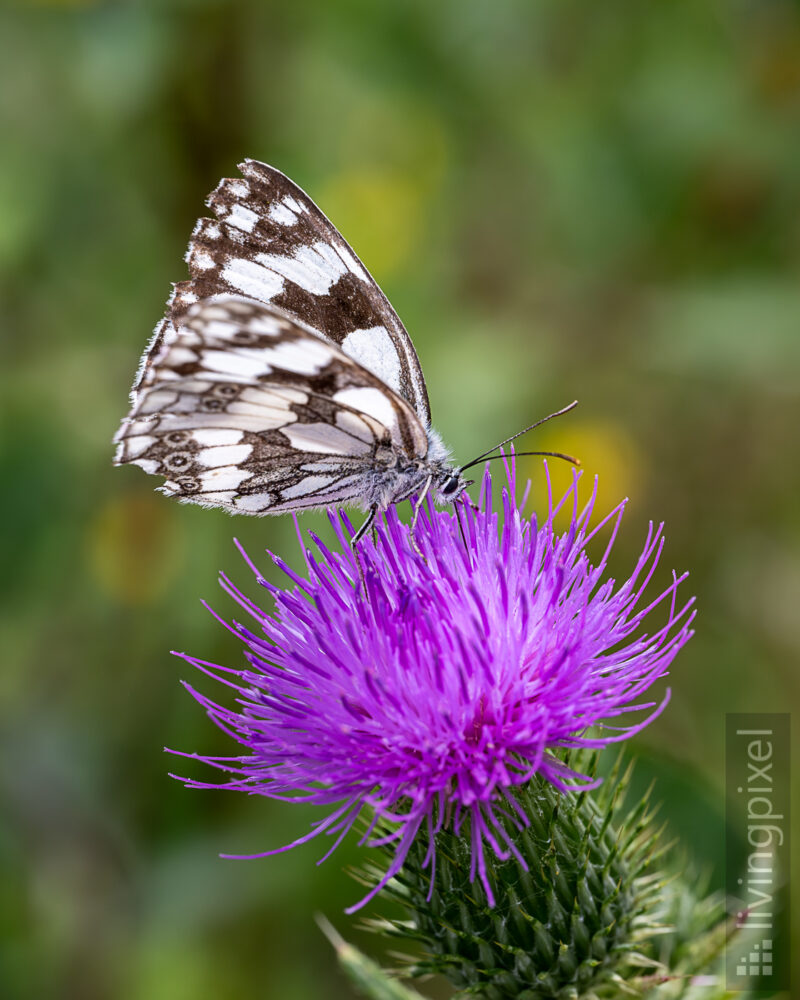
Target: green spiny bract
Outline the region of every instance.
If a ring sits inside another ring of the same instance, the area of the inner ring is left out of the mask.
[[[564,795],[537,775],[516,795],[531,824],[521,832],[507,827],[529,870],[513,857],[505,862],[486,856],[497,904],[490,908],[480,881],[470,879],[470,841],[464,829],[458,836],[446,828],[436,836],[437,869],[433,892],[429,900],[430,870],[422,868],[429,847],[424,837],[419,837],[400,873],[385,890],[405,909],[408,920],[371,922],[371,926],[394,937],[417,941],[423,955],[408,962],[401,974],[417,976],[440,972],[449,978],[463,996],[480,996],[492,1000],[587,1000],[641,993],[667,972],[647,944],[665,928],[660,923],[666,878],[656,870],[655,860],[664,850],[647,794],[630,808],[623,803],[630,772],[621,773],[621,760],[598,791]],[[596,755],[568,761],[585,773],[595,773]],[[377,875],[368,871],[367,882]]]
[[[732,995],[726,990],[723,954],[730,929],[725,913],[723,893],[708,893],[708,878],[700,876],[682,851],[677,856],[671,860],[670,869],[682,873],[668,881],[660,894],[659,917],[664,926],[662,932],[653,941],[652,951],[666,971],[666,975],[644,976],[633,984],[641,990],[646,1000],[721,1000]],[[706,976],[716,972],[716,985],[706,980],[701,984],[694,984],[694,977],[702,974]],[[736,1000],[747,1000],[750,992],[739,992]]]

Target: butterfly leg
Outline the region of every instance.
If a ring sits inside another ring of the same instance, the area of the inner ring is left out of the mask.
[[[420,512],[433,481],[433,477],[429,476],[421,493],[413,509],[413,514],[410,529],[409,537],[411,545],[416,554],[425,559],[423,554],[416,543],[415,535],[415,531]]]
[[[351,546],[355,546],[373,525],[377,512],[377,506],[373,506],[364,522],[356,532],[351,540]]]
[[[461,518],[461,512],[460,505],[457,503],[453,505],[456,514],[459,531],[463,545],[466,551],[470,552]],[[470,503],[472,502],[467,498]]]
[[[412,538],[418,521],[419,514],[433,481],[433,477],[429,476],[421,493],[414,507],[412,520],[410,527]]]
[[[367,595],[366,579],[359,549],[355,546],[353,546],[353,553],[357,567],[360,586],[365,596]]]

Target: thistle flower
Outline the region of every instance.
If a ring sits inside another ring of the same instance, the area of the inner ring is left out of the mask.
[[[599,747],[631,737],[655,718],[667,704],[669,691],[659,702],[642,698],[690,637],[693,598],[677,609],[677,591],[686,574],[645,607],[643,596],[663,549],[662,526],[651,527],[630,578],[618,586],[603,575],[624,509],[624,502],[590,528],[597,487],[587,505],[579,511],[577,473],[566,495],[556,503],[548,486],[548,512],[543,522],[522,513],[528,494],[516,501],[513,463],[507,466],[499,512],[493,507],[491,475],[485,472],[478,508],[462,502],[454,512],[424,507],[415,530],[416,551],[393,506],[377,526],[376,535],[351,548],[352,527],[344,513],[329,514],[339,544],[331,548],[310,531],[313,548],[304,550],[305,572],[297,574],[276,555],[271,556],[290,582],[282,589],[264,580],[245,554],[244,558],[275,603],[270,613],[260,609],[223,576],[220,584],[255,621],[255,627],[231,624],[245,646],[246,669],[235,670],[179,653],[187,662],[221,680],[239,694],[234,708],[218,705],[187,684],[210,718],[245,749],[242,755],[223,758],[184,753],[228,773],[223,784],[184,779],[189,787],[223,787],[332,809],[293,843],[247,857],[274,855],[325,834],[335,839],[327,858],[364,813],[369,822],[360,842],[391,848],[394,855],[384,875],[349,913],[368,902],[400,869],[418,832],[428,835],[425,864],[435,885],[435,835],[444,828],[470,837],[472,881],[479,877],[493,906],[485,851],[525,864],[512,835],[530,822],[514,791],[537,774],[562,791],[595,787],[600,781],[570,769],[555,755],[559,748]],[[607,524],[611,536],[594,565],[586,549]],[[647,634],[642,623],[659,604],[667,607],[666,622]],[[569,530],[557,535],[553,520],[566,503],[573,507]]]

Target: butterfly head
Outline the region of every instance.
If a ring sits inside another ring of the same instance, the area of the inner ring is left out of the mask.
[[[451,503],[455,503],[465,491],[475,481],[465,479],[460,470],[456,469],[449,469],[444,471],[440,480],[436,485],[438,497],[444,502]]]
[[[428,437],[428,451],[425,462],[420,468],[421,476],[428,476],[428,481],[437,499],[442,503],[455,503],[473,481],[465,479],[462,473],[462,469],[454,466],[449,451],[436,431],[429,427],[427,431]]]

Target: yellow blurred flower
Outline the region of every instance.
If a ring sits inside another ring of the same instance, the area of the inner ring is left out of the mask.
[[[634,439],[624,426],[614,421],[577,421],[568,416],[542,429],[530,446],[539,450],[556,451],[572,455],[580,459],[583,474],[579,490],[582,499],[587,501],[594,487],[595,476],[599,477],[596,513],[603,515],[624,498],[636,494],[645,475],[645,460]],[[518,480],[524,482],[529,478],[532,483],[532,502],[537,511],[545,510],[547,485],[541,458],[535,457],[519,458]],[[560,497],[565,493],[572,480],[573,466],[556,459],[547,459],[554,497]],[[562,510],[555,520],[560,531],[568,527],[572,511]]]
[[[362,168],[343,172],[331,178],[321,189],[319,204],[336,225],[377,280],[382,281],[405,264],[421,241],[423,230],[424,210],[427,191],[400,172],[378,168]]]
[[[394,99],[389,102],[385,98],[362,101],[357,111],[339,128],[342,157],[353,164],[352,150],[359,150],[358,163],[331,176],[315,194],[315,198],[380,283],[408,263],[425,240],[430,206],[440,191],[447,168],[449,145],[444,122],[426,106]],[[391,119],[392,128],[386,129],[386,119]]]

